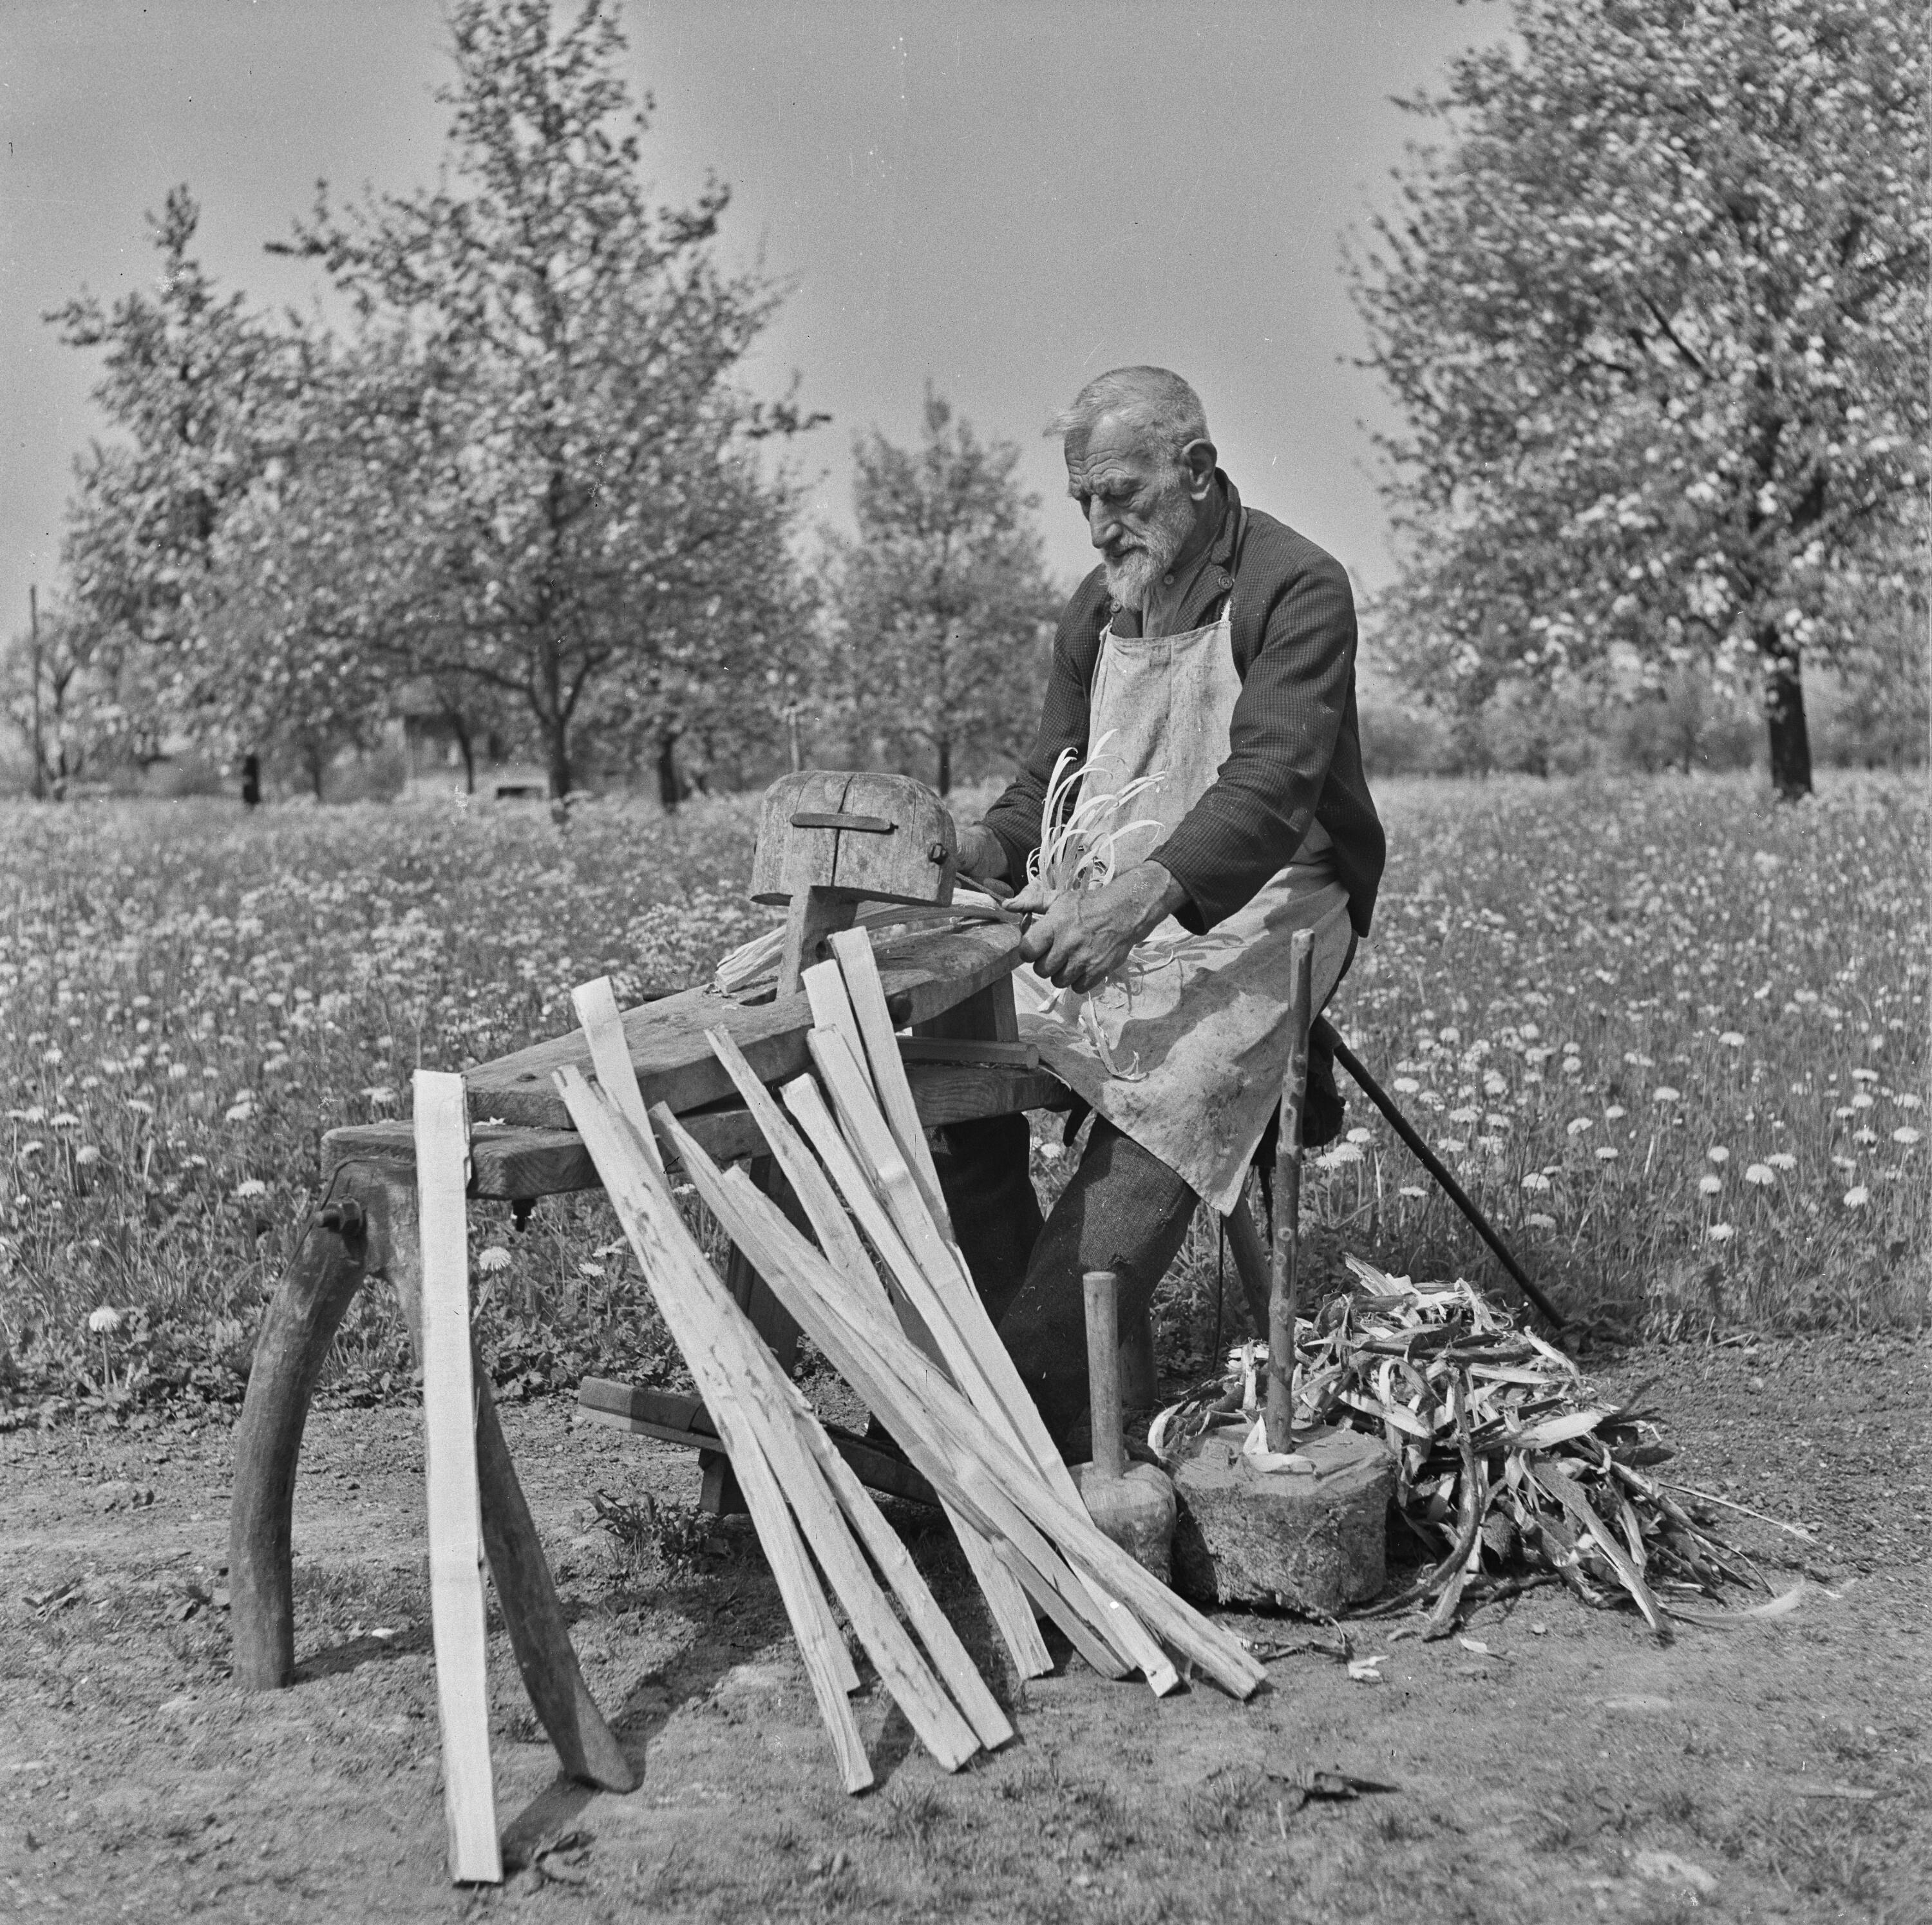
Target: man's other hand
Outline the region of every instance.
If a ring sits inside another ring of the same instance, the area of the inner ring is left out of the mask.
[[[1042,886],[1036,881],[1012,898],[1009,912],[1033,912],[1036,918],[1021,938],[1020,955],[1054,986],[1090,994],[1124,964],[1134,947],[1187,899],[1185,890],[1161,865],[1150,862],[1139,864],[1112,883],[1093,891],[1067,891],[1048,904]]]
[[[1006,856],[1004,845],[982,823],[960,826],[956,831],[957,844],[956,868],[958,874],[974,882],[1006,880]]]

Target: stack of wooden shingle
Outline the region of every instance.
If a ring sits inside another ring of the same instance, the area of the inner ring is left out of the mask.
[[[1263,1669],[1238,1642],[1188,1606],[1096,1528],[974,1288],[956,1245],[866,932],[833,937],[834,958],[805,973],[814,1021],[808,1045],[815,1073],[786,1083],[775,1100],[723,1031],[707,1033],[813,1229],[808,1239],[742,1168],[722,1171],[665,1107],[645,1114],[607,985],[580,991],[578,1002],[600,1087],[568,1069],[556,1081],[729,1454],[782,1595],[850,1790],[871,1782],[847,1696],[856,1683],[818,1579],[822,1573],[874,1666],[922,1740],[948,1769],[1011,1736],[1010,1727],[901,1545],[700,1251],[671,1198],[658,1138],[785,1309],[885,1426],[938,1495],[1018,1672],[1039,1676],[1052,1666],[1034,1613],[1049,1617],[1094,1668],[1117,1679],[1138,1671],[1158,1695],[1172,1690],[1193,1666],[1244,1699],[1263,1681]],[[902,1626],[866,1560],[905,1612]]]

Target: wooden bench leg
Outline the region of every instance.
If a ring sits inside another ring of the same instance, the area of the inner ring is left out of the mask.
[[[313,1228],[265,1314],[237,1438],[230,1531],[230,1583],[236,1681],[247,1690],[277,1689],[291,1683],[294,1671],[291,1527],[293,1489],[308,1404],[331,1341],[357,1289],[369,1277],[386,1277],[401,1300],[412,1346],[420,1348],[420,1260],[413,1167],[402,1164],[352,1164],[342,1167],[328,1201],[338,1209],[356,1205],[355,1226],[347,1234]],[[547,1563],[497,1420],[487,1378],[477,1372],[477,1462],[484,1542],[506,1625],[533,1705],[569,1775],[609,1789],[632,1790],[638,1780],[584,1685]]]

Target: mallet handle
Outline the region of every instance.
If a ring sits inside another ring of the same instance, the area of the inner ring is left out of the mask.
[[[1113,1270],[1096,1270],[1083,1273],[1092,1437],[1091,1456],[1094,1468],[1102,1478],[1118,1480],[1125,1475],[1119,1372],[1118,1279]]]

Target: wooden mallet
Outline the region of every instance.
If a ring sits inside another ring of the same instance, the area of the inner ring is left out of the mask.
[[[1149,1463],[1126,1464],[1122,1435],[1118,1276],[1113,1270],[1085,1272],[1084,1279],[1093,1461],[1073,1467],[1072,1474],[1088,1513],[1101,1531],[1164,1582],[1168,1581],[1176,1512],[1174,1489],[1165,1473]]]

